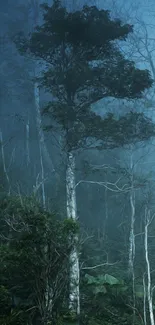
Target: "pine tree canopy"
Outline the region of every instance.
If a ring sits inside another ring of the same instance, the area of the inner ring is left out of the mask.
[[[68,139],[70,138],[71,148],[75,147],[80,144],[80,139],[86,139],[90,134],[90,129],[94,130],[94,125],[98,125],[94,132],[90,135],[96,138],[96,131],[104,127],[102,119],[91,112],[90,106],[103,98],[108,97],[131,99],[136,99],[141,97],[144,91],[152,86],[153,81],[148,70],[143,70],[136,68],[135,64],[124,57],[117,43],[122,40],[126,41],[128,34],[133,31],[133,26],[128,24],[124,24],[118,19],[112,21],[109,10],[100,10],[95,6],[84,6],[82,10],[72,12],[68,12],[66,8],[62,7],[60,1],[54,1],[54,3],[50,8],[47,4],[42,6],[44,13],[43,17],[44,21],[41,26],[37,26],[35,32],[30,35],[29,39],[25,39],[22,34],[16,42],[19,49],[22,54],[28,53],[38,59],[43,60],[46,64],[46,68],[40,80],[43,87],[52,94],[54,100],[47,105],[45,112],[51,115],[52,119],[56,120],[66,132]],[[115,142],[117,141],[116,132],[111,132],[114,126],[114,131],[118,129],[118,122],[111,116],[108,125],[109,129],[107,136],[104,132],[100,133],[101,139],[104,133],[104,139],[108,137],[110,132],[110,138]],[[145,118],[140,118],[141,122],[145,122]],[[124,141],[119,136],[119,143]],[[139,114],[137,114],[137,118],[139,121]],[[124,130],[121,136],[124,137]],[[126,140],[129,135],[125,135]]]

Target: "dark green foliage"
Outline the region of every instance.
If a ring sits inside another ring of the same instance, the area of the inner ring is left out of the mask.
[[[47,64],[47,68],[40,79],[41,85],[53,95],[53,101],[48,104],[44,111],[51,119],[51,126],[45,128],[49,130],[53,127],[52,121],[56,120],[65,133],[66,147],[69,150],[90,146],[96,140],[101,143],[94,143],[99,148],[113,148],[130,142],[148,139],[150,135],[154,135],[154,130],[151,121],[147,120],[142,114],[132,114],[118,121],[111,115],[107,116],[104,120],[91,111],[91,104],[95,103],[101,99],[110,96],[117,98],[124,98],[133,99],[141,97],[144,90],[150,88],[153,82],[149,73],[147,70],[140,70],[135,67],[134,63],[125,58],[116,44],[116,40],[126,40],[128,35],[133,29],[132,25],[124,24],[119,20],[112,20],[109,11],[97,9],[95,6],[84,6],[81,11],[71,12],[67,12],[66,8],[62,8],[60,1],[54,1],[54,3],[50,8],[47,4],[42,6],[44,11],[44,21],[42,26],[38,26],[35,32],[31,34],[30,38],[26,40],[22,35],[18,36],[15,41],[21,54],[29,53],[36,58],[44,60]],[[130,125],[130,130],[126,126]]]
[[[125,98],[136,98],[140,96],[145,89],[151,86],[152,81],[147,70],[140,70],[135,68],[134,63],[125,59],[113,41],[126,39],[128,35],[132,30],[132,26],[128,25],[123,25],[120,20],[113,21],[110,16],[109,11],[99,10],[95,7],[84,6],[83,10],[72,13],[68,13],[66,9],[55,3],[52,7],[44,6],[44,23],[41,27],[37,27],[37,31],[32,34],[29,41],[23,45],[22,50],[29,50],[35,56],[43,59],[52,65],[50,69],[44,74],[44,83],[45,87],[52,91],[56,90],[56,94],[60,96],[58,88],[61,86],[64,87],[64,91],[73,99],[76,93],[80,98],[80,92],[84,90],[90,92],[85,94],[89,104],[107,96],[111,96]],[[94,60],[97,61],[97,65],[92,65]]]
[[[133,319],[132,300],[132,283],[127,282],[110,274],[106,274],[100,270],[98,274],[93,276],[89,274],[85,274],[81,285],[81,289],[82,315],[82,319],[85,324],[103,324],[104,319],[104,324],[109,325],[113,324],[115,325],[132,324]],[[138,285],[135,289],[137,304],[138,306],[138,298],[139,300],[139,307],[142,308],[142,304],[143,300],[139,296],[140,289],[139,291]],[[141,318],[136,309],[135,324],[141,324]],[[119,269],[120,273],[121,271],[120,267]],[[141,285],[141,291],[143,288]]]
[[[81,284],[80,288],[81,296],[81,317],[84,324],[92,324],[121,325],[125,324],[129,325],[133,324],[133,309],[134,303],[132,290],[133,286],[132,281],[132,276],[130,277],[128,273],[128,265],[125,261],[128,256],[128,249],[127,252],[123,239],[123,235],[118,237],[119,229],[115,226],[113,220],[113,226],[115,229],[113,241],[108,238],[108,231],[106,234],[107,236],[103,236],[103,233],[93,232],[87,229],[88,241],[86,240],[82,249],[81,260],[82,269],[81,272]],[[143,320],[143,309],[144,289],[141,275],[137,273],[137,267],[135,264],[135,324],[138,325],[142,324]],[[148,304],[146,308],[147,319],[149,320]],[[123,252],[122,258],[118,246],[119,244]],[[116,219],[116,225],[120,222]],[[146,284],[146,291],[147,289],[147,282]]]
[[[69,221],[59,222],[55,215],[44,211],[31,199],[22,199],[14,197],[9,199],[5,197],[0,203],[0,224],[1,222],[0,252],[0,324],[16,324],[26,324],[31,320],[34,325],[37,319],[39,324],[44,324],[45,321],[51,320],[54,322],[61,311],[60,306],[65,306],[67,297],[68,275],[68,257],[74,243],[74,236],[77,231],[77,225]],[[52,300],[52,307],[48,306],[45,299],[46,291]]]
[[[50,214],[42,210],[34,200],[16,197],[10,198],[3,197],[0,202],[0,221],[1,225],[0,240],[0,325],[30,325],[51,324],[69,324],[74,323],[73,315],[68,313],[67,305],[68,289],[68,257],[74,241],[74,236],[78,231],[78,225],[71,220],[58,221],[57,217],[54,213]],[[122,259],[121,263],[117,263],[112,266],[106,266],[90,270],[85,270],[81,269],[81,282],[80,286],[81,300],[81,324],[94,324],[119,325],[132,324],[132,281],[128,280]],[[82,265],[87,266],[86,260],[91,261],[92,265],[103,263],[104,253],[104,249],[108,248],[105,241],[103,247],[94,236],[90,243],[84,245],[81,258]],[[136,302],[140,312],[143,308],[143,288],[140,277],[135,286]],[[52,312],[46,308],[45,299],[45,290],[49,283],[49,288],[53,293],[53,303]],[[138,312],[136,312],[135,324],[140,325],[141,321]],[[108,242],[111,258],[115,255],[110,246],[110,242]]]
[[[132,284],[126,284],[123,279],[119,279],[109,274],[99,273],[101,274],[97,276],[93,276],[86,273],[85,279],[82,284],[81,293],[83,298],[82,305],[82,310],[86,311],[82,315],[85,324],[103,324],[104,319],[104,324],[109,325],[113,324],[115,325],[132,324],[133,316],[132,311],[132,307],[130,307],[131,295],[131,290]],[[135,324],[140,324],[141,320],[138,314],[136,314],[135,319]]]

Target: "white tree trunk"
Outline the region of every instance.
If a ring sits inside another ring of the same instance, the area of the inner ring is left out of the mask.
[[[41,173],[41,179],[42,195],[42,199],[43,207],[45,210],[46,205],[45,188],[45,179],[44,172],[43,157],[43,153],[44,139],[43,135],[41,119],[40,108],[40,100],[39,87],[37,82],[35,82],[34,87],[34,96],[35,100],[36,114],[37,127],[39,140],[39,149],[40,155]]]
[[[135,309],[136,305],[135,290],[135,274],[134,269],[135,251],[135,236],[134,232],[135,222],[135,199],[134,180],[134,172],[133,153],[133,149],[131,145],[130,151],[131,149],[130,156],[130,175],[131,173],[130,180],[131,186],[130,195],[130,199],[131,217],[130,229],[129,244],[129,273],[131,274],[132,278],[132,287],[133,305],[133,325],[135,322]]]
[[[48,166],[53,173],[54,169],[54,168],[52,160],[49,155],[45,142],[44,135],[42,128],[42,122],[40,108],[40,94],[39,85],[37,81],[35,81],[34,86],[34,94],[36,113],[36,121],[38,134],[40,158],[41,172],[41,176],[42,196],[42,201],[44,209],[46,206],[45,187],[45,181],[44,164],[45,160],[48,165]],[[40,2],[39,0],[35,0],[35,1],[30,0],[31,5],[34,12],[34,28],[39,22],[39,8]],[[38,63],[39,62],[35,63],[34,74],[35,78],[39,76],[40,71],[40,67]]]
[[[144,291],[143,306],[143,315],[144,325],[147,325],[146,310],[146,288],[145,277],[145,273],[143,276],[143,287]]]
[[[151,274],[149,258],[148,251],[148,228],[152,220],[151,221],[150,215],[150,211],[146,211],[148,210],[146,208],[145,215],[145,239],[144,243],[145,247],[145,256],[147,272],[147,282],[148,280],[147,287],[147,291],[148,301],[149,309],[150,323],[151,325],[155,325],[153,309],[152,293],[151,278]]]
[[[134,167],[133,162],[133,154],[132,149],[131,147],[130,164],[130,171],[131,175],[130,180],[131,187],[130,194],[130,199],[131,217],[130,229],[129,244],[129,271],[133,276],[134,271],[134,267],[135,251],[135,236],[134,232],[135,218],[135,195],[134,184],[133,167]]]
[[[51,172],[54,172],[55,170],[52,159],[51,158],[48,151],[45,141],[44,133],[42,129],[42,122],[40,108],[40,96],[39,85],[37,81],[35,81],[34,88],[34,93],[36,112],[36,121],[38,134],[39,142],[40,160],[41,170],[41,174],[42,194],[42,201],[44,209],[46,206],[45,187],[45,176],[44,169],[45,161],[47,165]],[[30,0],[34,13],[34,27],[36,27],[39,23],[39,10],[40,0],[36,0],[34,1]],[[38,61],[35,65],[34,72],[34,76],[35,78],[39,76],[40,72],[40,66]]]
[[[44,141],[44,137],[42,129],[41,117],[40,110],[40,94],[39,85],[36,80],[34,84],[34,94],[36,113],[36,120],[39,142],[39,152],[40,156],[41,174],[41,179],[42,197],[42,201],[43,207],[45,210],[46,206],[45,189],[44,164],[43,163],[43,151]],[[34,11],[34,23],[36,26],[39,22],[39,4],[40,4],[39,0],[37,0],[34,2],[31,1],[32,7]],[[39,71],[37,63],[36,64],[34,70],[34,77],[36,78],[38,75]]]
[[[70,255],[70,286],[69,303],[69,307],[71,312],[75,313],[78,318],[80,314],[80,303],[79,282],[79,259],[77,247],[76,243],[78,242],[78,238],[76,236],[75,241],[75,246],[73,250]],[[66,174],[66,184],[67,206],[67,218],[72,219],[75,221],[77,220],[76,196],[75,179],[75,157],[73,153],[69,152],[68,154]]]
[[[0,140],[1,152],[3,167],[4,172],[8,185],[8,195],[10,195],[11,187],[10,181],[7,170],[6,166],[5,157],[4,150],[3,137],[1,129],[0,131]]]
[[[30,134],[29,129],[29,121],[28,119],[26,126],[26,151],[27,163],[27,167],[30,163],[30,155],[29,142],[30,138],[29,140],[29,132]]]
[[[105,209],[104,213],[105,213],[104,217],[103,232],[103,239],[105,239],[107,227],[108,217],[108,190],[106,185],[105,190],[104,201],[105,205]],[[105,181],[107,181],[107,175],[104,177],[106,178]]]

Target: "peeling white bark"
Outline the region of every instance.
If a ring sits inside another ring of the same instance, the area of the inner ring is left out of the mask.
[[[133,273],[134,266],[135,252],[135,236],[134,232],[135,216],[135,194],[133,188],[130,192],[130,199],[131,215],[131,220],[130,229],[129,246],[129,271]]]
[[[79,277],[80,279],[79,271],[79,259],[77,247],[78,238],[76,236],[75,241],[75,245],[73,250],[70,255],[70,284],[69,305],[69,309],[73,312],[78,316],[80,315],[80,301],[79,282]],[[77,220],[76,196],[75,175],[75,157],[73,153],[69,152],[68,154],[66,174],[66,185],[67,207],[67,218],[72,219],[75,221]]]
[[[131,274],[132,278],[132,288],[133,306],[133,325],[135,322],[136,299],[135,294],[135,274],[134,269],[135,251],[135,236],[134,232],[135,222],[135,198],[134,181],[134,177],[133,173],[134,169],[133,158],[133,152],[132,147],[131,145],[130,162],[130,174],[131,172],[130,180],[131,184],[130,197],[131,218],[130,228],[129,245],[129,273]]]
[[[152,220],[150,216],[150,210],[149,212],[146,208],[145,213],[145,238],[144,242],[145,252],[145,256],[147,272],[147,293],[149,309],[150,323],[151,325],[155,325],[153,309],[152,291],[151,278],[151,273],[149,257],[148,250],[148,228]]]
[[[135,218],[135,193],[134,186],[133,181],[134,183],[133,170],[133,154],[131,151],[130,162],[130,169],[131,175],[130,180],[131,184],[130,197],[131,217],[130,231],[129,242],[129,272],[131,272],[132,276],[134,272],[134,268],[135,250],[135,236],[134,232]]]

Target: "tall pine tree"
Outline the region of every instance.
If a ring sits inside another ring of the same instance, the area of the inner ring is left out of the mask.
[[[64,140],[67,160],[66,167],[66,195],[67,217],[77,220],[76,203],[75,168],[75,157],[78,149],[92,145],[101,149],[112,148],[135,141],[147,139],[154,134],[154,127],[151,122],[141,114],[130,114],[117,120],[110,114],[104,119],[96,115],[91,109],[91,105],[104,98],[109,97],[131,99],[135,99],[141,97],[145,89],[151,87],[152,81],[150,74],[147,70],[141,70],[136,68],[134,62],[127,60],[122,54],[115,41],[120,40],[126,40],[128,35],[133,29],[132,25],[124,24],[119,20],[112,20],[109,11],[104,10],[100,10],[95,6],[84,6],[82,10],[73,12],[68,12],[66,8],[62,7],[60,0],[55,0],[52,6],[43,5],[44,15],[44,20],[42,26],[36,27],[36,31],[27,39],[22,35],[16,39],[17,46],[23,55],[27,53],[46,62],[47,67],[41,79],[41,84],[46,90],[52,94],[53,100],[44,108],[44,113],[51,117],[51,125],[48,130],[53,127],[53,123],[57,122],[63,135]],[[70,257],[71,266],[70,273],[70,288],[69,307],[78,317],[80,313],[79,284],[79,264],[78,253],[75,244],[75,248]]]

